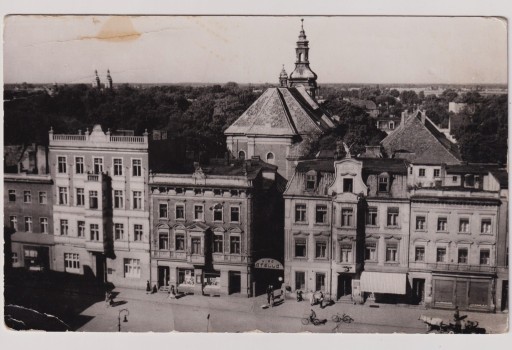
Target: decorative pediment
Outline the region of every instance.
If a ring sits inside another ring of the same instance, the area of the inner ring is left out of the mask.
[[[464,244],[469,245],[474,244],[474,242],[467,240],[459,240],[455,242],[458,244]]]
[[[213,232],[218,233],[224,233],[226,232],[225,228],[221,226],[218,226],[213,228]]]
[[[211,228],[207,225],[202,223],[193,223],[187,227],[187,231],[205,232],[206,231]]]
[[[440,238],[442,239],[438,239],[434,242],[439,243],[445,243],[450,244],[451,242],[451,241],[445,238]]]
[[[177,224],[173,226],[172,229],[176,231],[179,230],[185,231],[186,229],[186,227],[182,224]]]
[[[323,231],[321,232],[317,232],[313,233],[313,236],[317,237],[320,236],[328,237],[330,234],[331,233],[327,231]]]
[[[399,235],[385,235],[385,240],[400,240],[403,238]]]
[[[166,223],[160,223],[155,226],[156,229],[164,229],[168,230],[172,227],[170,226]]]
[[[232,227],[228,229],[229,233],[239,233],[239,234],[243,232],[239,227]]]
[[[309,236],[310,233],[306,232],[299,231],[291,233],[294,235],[292,236]]]
[[[367,239],[379,239],[380,237],[380,235],[374,234],[369,234],[364,237]]]
[[[477,243],[479,244],[477,245],[486,245],[493,246],[497,244],[494,242],[486,241],[482,241]]]
[[[339,235],[338,234],[337,239],[340,242],[354,242],[356,241],[356,237],[355,236]]]

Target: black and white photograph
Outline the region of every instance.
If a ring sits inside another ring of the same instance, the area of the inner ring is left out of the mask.
[[[11,14],[3,17],[3,125],[4,327],[7,332],[239,333],[448,334],[498,334],[509,333],[508,86],[508,19],[500,16],[373,16],[313,15],[290,10],[290,15],[203,15]]]

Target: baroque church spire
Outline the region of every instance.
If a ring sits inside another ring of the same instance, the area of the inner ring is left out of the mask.
[[[311,69],[309,65],[309,42],[305,33],[303,25],[303,19],[301,19],[301,28],[298,39],[296,49],[296,53],[295,70],[290,74],[289,83],[290,87],[300,86],[304,86],[310,95],[315,98],[317,90],[317,75]]]

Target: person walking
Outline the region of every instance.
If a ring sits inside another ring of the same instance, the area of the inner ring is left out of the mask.
[[[310,291],[309,302],[310,300],[310,305],[313,306],[314,306],[316,302],[314,292],[312,291]]]
[[[146,294],[151,294],[151,288],[149,280],[147,280],[146,289]]]
[[[267,294],[267,304],[270,305],[271,301],[272,287],[270,284],[267,288],[266,292]]]

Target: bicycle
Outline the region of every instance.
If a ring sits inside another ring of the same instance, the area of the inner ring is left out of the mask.
[[[323,322],[317,318],[313,318],[312,321],[313,325],[317,326],[321,324]],[[302,318],[301,321],[303,325],[308,325],[311,321],[309,317],[305,318]]]
[[[337,323],[342,322],[346,323],[350,323],[354,321],[353,317],[352,319],[348,314],[343,313],[343,315],[341,315],[338,313],[332,316],[332,321],[336,322]]]

